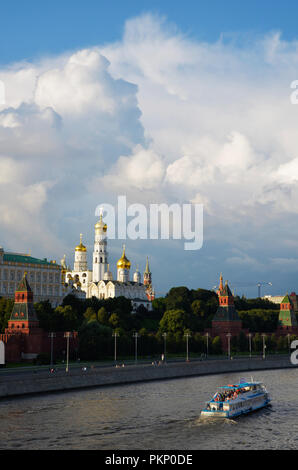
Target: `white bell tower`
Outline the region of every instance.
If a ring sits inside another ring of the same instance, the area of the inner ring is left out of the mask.
[[[107,238],[106,234],[107,230],[107,225],[103,223],[102,217],[103,217],[101,212],[100,216],[100,220],[95,224],[95,238],[93,256],[93,274],[92,281],[97,282],[104,279],[104,275],[108,268],[108,261],[107,242]]]

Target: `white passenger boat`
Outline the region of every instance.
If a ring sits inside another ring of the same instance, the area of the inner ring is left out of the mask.
[[[243,414],[251,412],[266,406],[271,402],[270,397],[263,383],[259,382],[247,382],[242,380],[237,384],[231,384],[223,387],[219,387],[212,399],[206,403],[206,407],[201,412],[201,417],[214,417],[233,418]]]

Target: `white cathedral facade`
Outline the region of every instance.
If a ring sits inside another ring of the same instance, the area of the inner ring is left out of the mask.
[[[154,298],[154,290],[152,286],[151,272],[150,272],[148,259],[147,257],[146,268],[143,274],[143,283],[141,280],[141,275],[138,269],[134,272],[132,282],[130,279],[130,272],[131,264],[125,254],[125,246],[123,246],[123,252],[121,257],[117,263],[117,279],[114,281],[112,273],[109,268],[107,245],[107,226],[103,221],[102,213],[100,219],[95,225],[95,237],[92,264],[92,270],[88,270],[87,255],[87,250],[82,241],[82,234],[80,237],[80,244],[75,247],[75,257],[73,270],[67,269],[65,263],[65,257],[61,262],[63,269],[63,275],[67,286],[82,294],[88,298],[95,297],[102,299],[124,296],[132,301],[133,310],[142,305],[150,311],[152,308],[152,301]]]

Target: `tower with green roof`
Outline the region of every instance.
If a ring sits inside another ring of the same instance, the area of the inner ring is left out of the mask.
[[[210,333],[212,337],[220,336],[223,351],[227,351],[229,347],[229,338],[239,335],[240,331],[247,333],[247,330],[242,330],[242,322],[235,307],[234,302],[234,297],[228,285],[228,282],[223,283],[223,277],[221,273],[219,287],[217,292],[218,296],[219,304],[218,308],[213,318],[212,323],[212,329],[210,329]]]
[[[287,293],[285,297],[283,299],[280,305],[279,322],[279,326],[283,328],[289,328],[296,327],[298,326],[296,317],[295,312],[294,305],[291,298],[288,293]]]
[[[35,311],[33,303],[33,293],[28,282],[27,277],[25,273],[15,293],[15,301],[13,309],[8,324],[8,328],[9,332],[26,332],[30,329],[34,328],[38,328],[39,324]]]

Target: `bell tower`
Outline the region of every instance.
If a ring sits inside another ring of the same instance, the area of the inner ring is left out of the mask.
[[[108,261],[107,242],[107,238],[106,234],[107,230],[107,225],[103,221],[103,217],[101,212],[100,216],[100,220],[95,224],[95,238],[93,256],[93,275],[92,279],[94,283],[104,279],[104,275],[108,270]]]

